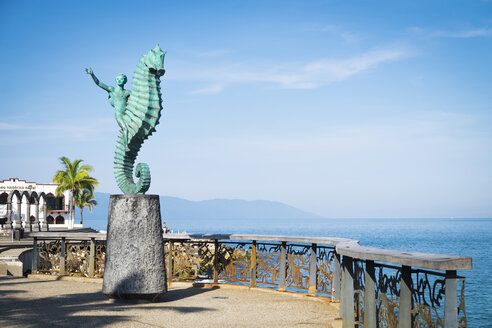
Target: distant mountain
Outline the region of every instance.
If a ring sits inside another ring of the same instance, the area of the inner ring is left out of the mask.
[[[236,199],[218,199],[199,201],[190,201],[174,197],[160,196],[162,214],[165,218],[180,219],[192,219],[196,218],[201,219],[252,219],[254,218],[267,219],[273,218],[278,219],[293,219],[320,218],[317,215],[303,211],[291,206],[278,202],[261,200],[253,201],[248,201]]]
[[[199,201],[191,201],[175,197],[164,196],[160,196],[161,212],[164,220],[173,219],[225,219],[229,220],[246,219],[302,219],[321,218],[318,215],[300,210],[285,203],[261,200],[250,201],[235,199],[218,199]],[[111,194],[95,192],[95,197],[99,205],[94,207],[92,211],[84,210],[84,220],[106,219],[108,214],[109,196]],[[77,209],[77,219],[79,216],[79,210]]]

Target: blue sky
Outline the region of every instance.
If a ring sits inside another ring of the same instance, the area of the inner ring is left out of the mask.
[[[136,161],[149,163],[153,180],[149,192],[195,200],[218,198],[261,199],[279,201],[328,217],[492,217],[492,92],[492,1],[288,1],[106,1],[0,1],[0,95],[0,137],[2,141],[1,179],[15,177],[43,183],[50,182],[59,165],[58,157],[81,158],[94,167],[94,176],[100,180],[99,192],[119,193],[111,170],[118,126],[105,92],[95,86],[83,69],[90,66],[101,81],[113,85],[117,73],[128,74],[130,89],[133,72],[140,57],[158,43],[167,52],[162,86],[164,103],[163,117],[155,135],[145,142]]]

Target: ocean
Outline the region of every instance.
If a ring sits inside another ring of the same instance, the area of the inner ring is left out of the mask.
[[[492,219],[304,219],[300,220],[290,219],[274,219],[262,220],[258,219],[230,220],[174,220],[170,218],[165,218],[167,226],[175,232],[202,233],[235,233],[277,235],[339,237],[349,238],[359,240],[361,245],[389,249],[464,256],[473,257],[473,270],[458,271],[458,275],[466,277],[466,310],[469,327],[492,327],[490,320],[491,315],[492,293],[485,292],[488,285],[492,287]],[[88,220],[85,225],[98,229],[106,229],[106,219],[102,220]]]

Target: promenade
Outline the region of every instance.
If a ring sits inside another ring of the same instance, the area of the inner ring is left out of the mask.
[[[174,283],[159,303],[131,303],[111,302],[101,293],[102,279],[76,279],[64,278],[60,280],[43,280],[34,278],[0,277],[0,327],[216,327],[341,327],[342,321],[338,319],[338,304],[332,303],[327,299],[291,293],[282,293],[256,288],[222,285],[218,288],[197,288],[188,283]]]

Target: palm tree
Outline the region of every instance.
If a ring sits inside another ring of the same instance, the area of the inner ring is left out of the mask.
[[[93,206],[97,206],[97,202],[94,198],[94,195],[93,190],[87,189],[83,189],[82,191],[77,194],[75,201],[76,207],[77,205],[80,209],[80,223],[82,226],[83,222],[83,210],[86,206],[91,212],[93,207]]]
[[[72,162],[66,157],[61,157],[60,160],[65,170],[58,170],[53,178],[53,182],[59,184],[56,190],[56,195],[61,196],[65,191],[70,190],[70,209],[69,220],[74,219],[75,199],[80,191],[86,189],[93,192],[96,185],[98,185],[98,181],[94,177],[89,176],[89,172],[93,172],[93,168],[89,165],[80,165],[83,160],[77,159]]]

